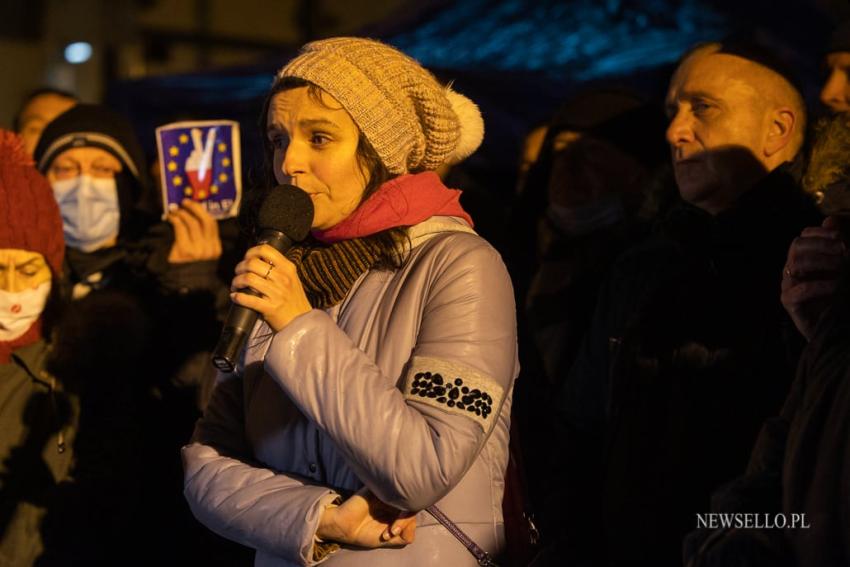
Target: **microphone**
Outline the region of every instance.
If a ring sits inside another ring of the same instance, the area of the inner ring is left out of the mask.
[[[284,254],[294,243],[303,240],[308,234],[312,224],[314,212],[313,203],[307,194],[293,185],[280,185],[269,192],[260,206],[257,223],[260,229],[256,244],[268,244]],[[232,302],[223,327],[219,341],[212,355],[212,362],[215,367],[225,372],[232,372],[236,366],[236,361],[259,316],[256,311]],[[258,296],[261,294],[250,288],[246,288],[239,291]]]

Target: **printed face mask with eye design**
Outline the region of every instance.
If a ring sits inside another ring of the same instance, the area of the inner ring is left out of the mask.
[[[44,309],[51,287],[51,281],[48,280],[34,287],[22,291],[12,292],[5,290],[0,290],[0,342],[6,342],[16,339],[25,334],[41,314]]]

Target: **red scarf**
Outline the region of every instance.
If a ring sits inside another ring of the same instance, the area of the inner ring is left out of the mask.
[[[397,226],[413,226],[433,216],[452,216],[461,218],[473,226],[473,220],[464,210],[459,202],[461,191],[446,188],[436,173],[432,172],[402,175],[385,183],[350,215],[338,224],[324,231],[318,230],[313,231],[313,236],[324,243],[331,243],[368,236]]]

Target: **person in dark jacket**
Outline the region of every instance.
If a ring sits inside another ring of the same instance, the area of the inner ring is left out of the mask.
[[[59,483],[68,479],[71,467],[76,415],[76,401],[45,369],[49,351],[50,314],[58,298],[56,283],[60,277],[64,248],[61,218],[48,183],[37,171],[25,151],[23,141],[10,132],[0,130],[0,278],[0,565],[22,567],[32,565],[43,549],[40,525]]]
[[[550,124],[540,157],[530,171],[528,192],[545,195],[545,206],[537,222],[537,266],[525,297],[520,346],[522,377],[517,386],[515,416],[522,434],[524,455],[530,490],[545,535],[549,524],[561,521],[559,511],[547,509],[545,494],[557,476],[544,457],[549,440],[534,433],[546,427],[546,416],[535,409],[557,392],[573,362],[593,314],[597,294],[608,269],[619,254],[645,236],[648,223],[638,216],[650,188],[659,181],[667,153],[663,138],[665,123],[661,109],[626,90],[614,88],[594,88],[573,97],[564,104]]]
[[[848,248],[850,244],[850,174],[850,125],[846,113],[838,113],[818,123],[803,181],[805,190],[815,197],[822,212],[829,215],[821,226],[808,227],[791,243],[783,270],[781,301],[798,330],[808,341],[791,391],[779,415],[765,421],[744,474],[714,492],[711,511],[717,514],[762,514],[774,523],[788,523],[788,529],[735,530],[703,526],[689,534],[685,543],[685,555],[691,567],[739,565],[745,567],[792,565],[799,567],[836,567],[850,564],[850,549],[846,535],[850,529],[848,510],[848,473],[850,407],[847,386],[850,375],[850,271]],[[839,27],[836,34],[849,32]]]
[[[671,80],[666,103],[671,122],[667,130],[677,185],[684,203],[672,209],[649,240],[625,253],[616,263],[604,284],[591,328],[556,403],[564,440],[559,452],[563,474],[556,499],[567,518],[562,548],[581,565],[681,565],[682,536],[696,525],[696,514],[708,511],[710,490],[742,469],[761,422],[778,409],[789,387],[802,341],[782,309],[777,296],[787,246],[801,229],[819,218],[814,207],[799,190],[789,170],[802,143],[806,112],[800,95],[767,54],[740,44],[707,44],[687,53]]]
[[[850,564],[848,507],[850,436],[850,271],[846,218],[831,216],[821,226],[806,228],[790,247],[784,270],[782,301],[800,331],[810,340],[801,358],[793,386],[779,414],[765,421],[754,447],[745,474],[719,488],[712,497],[711,513],[733,517],[756,515],[765,519],[755,529],[739,530],[705,525],[693,532],[685,539],[685,557],[690,567],[778,567],[841,567]],[[787,529],[767,528],[767,521]]]
[[[61,513],[49,514],[44,523],[46,550],[40,561],[42,565],[61,564],[70,556],[83,563],[114,559],[114,552],[143,545],[145,559],[173,557],[196,536],[201,543],[207,535],[196,528],[182,499],[179,448],[189,436],[198,413],[195,390],[209,363],[208,351],[218,336],[220,307],[227,304],[227,285],[215,275],[221,248],[216,225],[200,204],[189,202],[168,216],[168,223],[157,222],[157,208],[145,171],[141,150],[128,120],[104,107],[81,103],[53,120],[44,131],[34,154],[38,166],[50,182],[62,216],[67,247],[63,293],[68,302],[59,320],[48,368],[80,396],[80,421],[74,448],[76,459],[72,481],[62,485]]]
[[[178,370],[193,354],[204,351],[217,339],[218,318],[227,304],[227,286],[216,273],[221,247],[217,225],[200,204],[189,201],[167,216],[168,223],[157,222],[159,207],[145,171],[143,156],[130,124],[125,118],[102,106],[80,104],[61,115],[45,129],[35,154],[38,166],[51,183],[63,217],[67,251],[64,295],[73,302],[65,319],[81,327],[105,329],[104,322],[80,323],[109,304],[138,304],[144,313],[127,320],[146,321],[152,332],[140,331],[152,344],[133,344],[138,353],[155,352],[159,375],[180,385],[198,383],[179,374]],[[159,388],[169,388],[168,383],[154,385]]]
[[[632,93],[616,89],[594,89],[573,98],[561,109],[549,128],[541,161],[536,164],[533,179],[545,186],[532,189],[547,194],[546,207],[538,224],[538,268],[532,279],[525,305],[532,340],[543,362],[546,383],[556,386],[568,371],[593,312],[594,298],[607,268],[620,253],[637,240],[642,232],[638,212],[666,154],[663,141],[664,117],[660,110]]]

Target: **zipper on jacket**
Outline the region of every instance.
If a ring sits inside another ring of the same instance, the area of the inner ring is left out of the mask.
[[[56,399],[56,380],[54,376],[43,369],[40,373],[42,378],[48,382],[49,386],[50,401],[54,422],[57,427],[57,435],[56,448],[58,453],[61,454],[65,452],[66,448],[64,429],[59,414],[58,403]]]

